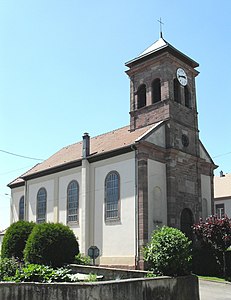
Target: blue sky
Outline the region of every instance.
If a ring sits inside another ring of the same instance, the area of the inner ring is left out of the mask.
[[[230,119],[231,105],[229,90],[231,83],[231,58],[231,28],[230,23],[231,1],[227,0],[214,1],[210,0],[179,1],[161,0],[125,0],[110,1],[106,0],[90,1],[66,0],[0,0],[0,121],[1,135],[0,150],[6,151],[30,157],[45,159],[64,146],[80,141],[83,133],[87,132],[93,136],[121,127],[129,123],[129,80],[125,72],[124,63],[135,57],[159,38],[159,24],[156,20],[162,17],[164,38],[182,52],[199,62],[199,75],[196,82],[199,118],[200,138],[217,165],[226,173],[231,172],[231,141],[230,137],[231,125]],[[10,190],[5,186],[11,181],[38,162],[0,152],[0,231],[9,225],[9,199]]]

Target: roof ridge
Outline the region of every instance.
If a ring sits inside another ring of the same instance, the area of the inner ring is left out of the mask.
[[[125,125],[127,126],[123,126],[119,128],[111,130],[107,132],[100,134],[97,135],[92,137],[90,135],[90,139],[94,139],[105,135],[110,133],[113,132],[120,130],[124,128],[129,127],[129,125]],[[65,149],[71,146],[72,146],[82,143],[82,140],[79,141],[68,145],[67,145],[63,147],[59,150],[56,152],[56,153],[62,150],[63,149]]]
[[[20,175],[9,183],[9,184],[6,185],[9,186],[13,183],[18,180],[20,180],[24,181],[23,176],[27,174],[29,172],[34,168],[42,163],[43,162],[39,163],[38,163],[33,166],[27,170],[27,171]],[[44,159],[43,163],[45,161]]]
[[[153,128],[157,125],[153,124],[150,124],[146,126],[132,131],[131,131],[129,125],[124,126],[93,137],[92,140],[92,150],[91,155],[98,154],[98,155],[108,153],[112,151],[118,151],[118,150],[133,144],[136,142],[136,139],[139,139],[144,136],[144,133],[148,133]],[[23,179],[31,175],[35,174],[39,177],[42,172],[63,166],[78,161],[82,159],[81,150],[82,141],[71,144],[71,145],[65,146],[49,157],[41,163],[39,163],[34,166],[29,170],[10,183],[9,185],[15,184],[19,183],[20,184]],[[16,181],[20,179],[20,182]]]
[[[113,130],[111,130],[105,133],[97,135],[97,136],[92,137],[92,139],[95,138],[108,134],[113,132],[118,131],[124,128],[129,127],[129,125],[127,125]]]

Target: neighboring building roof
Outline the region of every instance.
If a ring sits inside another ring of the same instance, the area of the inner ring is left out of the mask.
[[[4,235],[6,232],[8,228],[5,229],[1,231],[0,232],[0,236],[4,236]]]
[[[119,129],[94,137],[90,139],[90,154],[88,158],[93,160],[102,155],[108,154],[118,150],[122,151],[134,144],[144,137],[145,133],[149,134],[151,130],[157,127],[161,122],[138,129],[134,131],[130,131],[130,126],[123,127]],[[24,185],[24,179],[34,178],[40,176],[45,175],[49,173],[55,172],[77,166],[81,164],[82,156],[82,141],[77,143],[64,147],[46,160],[36,165],[31,169],[15,180],[8,184],[9,187]]]
[[[222,176],[214,176],[214,198],[230,197],[231,199],[231,174],[225,174]]]
[[[142,52],[139,56],[134,59],[129,61],[125,64],[127,67],[131,67],[131,66],[136,64],[140,62],[146,60],[146,58],[150,56],[151,54],[154,58],[154,56],[159,54],[165,51],[167,51],[180,58],[181,59],[189,65],[194,68],[198,67],[199,65],[198,63],[174,47],[164,39],[162,38],[158,39],[160,40],[155,41],[152,45]]]

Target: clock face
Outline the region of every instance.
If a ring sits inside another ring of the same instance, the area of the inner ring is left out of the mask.
[[[188,81],[187,78],[187,76],[184,70],[185,69],[179,68],[178,68],[176,72],[177,78],[180,83],[182,86],[186,86]]]

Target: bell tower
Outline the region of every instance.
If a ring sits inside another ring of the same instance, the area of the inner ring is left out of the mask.
[[[190,237],[191,226],[194,221],[198,220],[202,213],[202,177],[212,178],[214,165],[211,159],[205,169],[205,160],[201,156],[200,152],[202,148],[199,138],[196,95],[195,78],[199,73],[196,69],[199,65],[198,63],[178,50],[166,41],[162,36],[157,41],[134,59],[125,63],[128,68],[126,72],[130,79],[130,130],[134,131],[140,128],[153,124],[165,127],[165,147],[159,151],[165,154],[161,162],[165,162],[166,170],[167,219],[168,226],[180,228]],[[152,150],[141,150],[140,155],[147,165],[150,160],[158,160],[158,155]],[[141,184],[140,188],[142,192],[143,198],[139,198],[140,203],[148,210],[146,203],[149,201],[145,193],[144,188],[145,184]],[[140,172],[140,177],[143,181],[144,176]],[[142,239],[147,241],[147,235]],[[141,221],[145,224],[145,217]]]
[[[195,78],[199,72],[195,69],[199,64],[175,48],[161,37],[161,38],[143,52],[136,58],[125,64],[130,69],[126,71],[130,79],[130,130],[132,131],[142,127],[162,121],[167,121],[168,125],[166,131],[166,148],[172,147],[186,150],[195,155],[198,155],[198,141],[199,143],[196,97]]]

